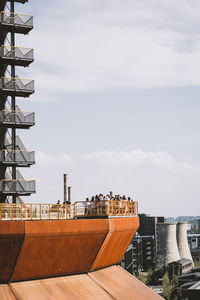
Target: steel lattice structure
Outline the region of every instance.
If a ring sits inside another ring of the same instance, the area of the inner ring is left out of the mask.
[[[35,124],[35,114],[31,112],[24,112],[16,103],[17,97],[27,98],[34,93],[34,81],[20,78],[17,74],[16,69],[23,67],[28,67],[34,61],[33,50],[16,46],[16,34],[22,34],[27,35],[33,28],[33,17],[28,15],[20,14],[15,12],[15,6],[16,2],[24,4],[29,0],[1,0],[0,3],[0,202],[4,203],[12,200],[12,203],[22,202],[21,196],[26,196],[35,193],[35,181],[26,181],[18,170],[19,167],[29,167],[35,163],[35,153],[27,151],[21,140],[17,134],[17,130],[28,129]]]

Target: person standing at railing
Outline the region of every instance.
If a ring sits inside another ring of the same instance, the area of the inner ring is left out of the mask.
[[[109,196],[111,195],[106,195],[104,198],[104,214],[107,214],[108,212],[108,203],[110,202],[107,202],[111,199],[110,198]]]
[[[87,215],[89,214],[89,208],[88,210],[89,206],[88,208],[89,200],[88,198],[85,199],[87,200],[82,203],[84,208],[84,214]]]
[[[91,212],[92,215],[95,215],[95,202],[96,202],[94,197],[93,196],[90,202]]]

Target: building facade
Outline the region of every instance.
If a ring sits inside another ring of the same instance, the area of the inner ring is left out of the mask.
[[[130,244],[125,253],[120,263],[121,268],[122,267],[131,274],[133,275],[134,273],[134,267],[133,252],[133,248],[132,244]]]

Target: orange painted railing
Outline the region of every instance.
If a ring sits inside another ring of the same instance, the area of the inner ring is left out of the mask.
[[[138,203],[135,201],[95,201],[93,202],[76,202],[73,204],[32,204],[18,203],[20,204],[2,203],[0,205],[0,220],[49,220],[53,219],[60,220],[58,219],[64,220],[73,219],[81,217],[110,216],[138,216]]]

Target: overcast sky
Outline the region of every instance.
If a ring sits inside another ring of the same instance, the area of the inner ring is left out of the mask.
[[[36,94],[29,99],[19,100],[22,109],[36,112],[36,126],[28,132],[20,130],[19,134],[28,149],[35,149],[37,158],[35,167],[21,171],[28,179],[37,178],[37,194],[23,200],[28,201],[50,203],[63,199],[63,173],[68,173],[74,202],[99,193],[108,193],[111,189],[116,194],[127,194],[138,200],[140,212],[155,215],[175,216],[180,215],[200,215],[200,124],[199,120],[200,112],[200,2],[195,0],[67,0],[48,1],[34,0],[25,5],[17,4],[17,12],[34,14],[34,30],[27,36],[18,36],[18,46],[35,47],[35,63],[28,69],[18,69],[21,77],[36,79]]]

